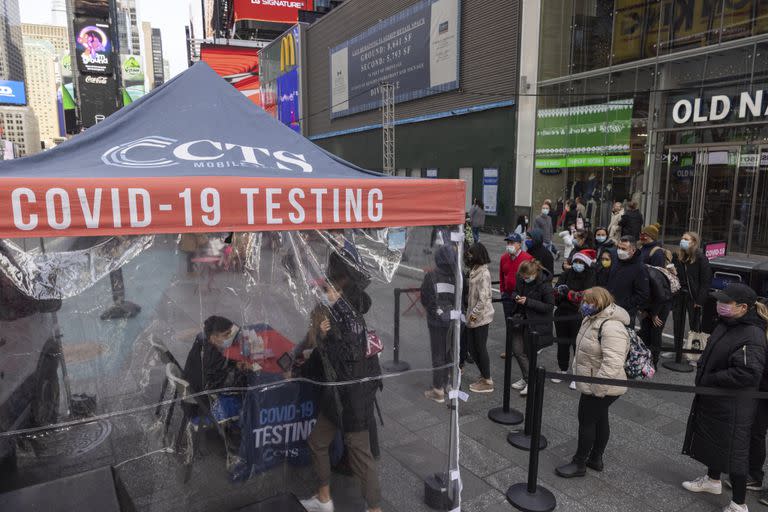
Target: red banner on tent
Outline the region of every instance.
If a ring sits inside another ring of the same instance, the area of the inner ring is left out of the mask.
[[[155,233],[298,230],[464,224],[464,182],[459,180],[357,179],[331,179],[325,180],[204,176],[200,177],[94,178],[46,179],[24,178],[5,178],[0,183],[0,238],[57,236],[129,235]]]
[[[242,20],[251,20],[293,24],[298,22],[298,10],[313,10],[313,0],[234,0],[234,19],[236,22]]]

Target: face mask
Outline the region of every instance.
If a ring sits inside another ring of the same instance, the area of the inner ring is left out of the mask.
[[[688,240],[682,239],[680,242],[680,246],[682,250],[688,250],[690,247],[690,241]]]
[[[731,318],[735,316],[732,305],[718,302],[716,308],[717,313],[720,317],[725,318]]]
[[[595,315],[598,311],[597,309],[598,308],[593,305],[586,303],[582,303],[580,307],[580,312],[583,316],[587,317]]]
[[[550,210],[547,208],[542,208],[541,213],[546,216],[547,215],[549,215]]]
[[[526,240],[525,241],[525,245],[528,250],[530,250],[532,247],[534,243],[533,240],[528,239]]]
[[[612,262],[610,261],[612,260],[601,260],[601,265],[602,263],[603,268],[610,268]]]
[[[601,243],[601,244],[605,242],[607,239],[607,237],[605,236],[600,235],[595,237],[597,242]]]
[[[628,251],[620,249],[617,250],[617,255],[620,260],[624,261],[629,259],[630,255]]]
[[[575,272],[580,273],[584,271],[585,270],[585,266],[583,263],[577,262],[578,263],[573,263],[572,267]]]
[[[229,337],[222,341],[221,346],[225,349],[231,347],[233,344],[235,339],[239,333],[239,327],[235,326],[234,325],[232,329],[232,333]]]
[[[535,281],[536,277],[534,276],[523,277],[525,283],[529,284]]]
[[[515,257],[519,254],[519,251],[516,246],[512,245],[508,245],[506,248],[507,252],[511,255]]]

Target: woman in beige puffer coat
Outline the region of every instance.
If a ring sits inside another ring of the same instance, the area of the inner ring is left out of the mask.
[[[494,387],[490,372],[490,361],[487,348],[489,326],[493,319],[494,311],[491,295],[491,278],[488,266],[490,259],[486,248],[480,242],[471,246],[466,256],[466,264],[471,268],[468,286],[467,331],[467,342],[469,350],[480,371],[481,377],[474,383],[469,386],[471,392],[488,393],[493,392]]]
[[[576,351],[572,368],[574,375],[621,380],[627,380],[624,366],[630,346],[629,334],[626,329],[630,322],[629,314],[622,308],[615,304],[612,295],[604,288],[594,287],[585,292],[580,309],[584,317],[576,342]],[[578,411],[579,426],[578,447],[571,463],[557,468],[556,472],[559,476],[567,478],[585,476],[587,467],[598,471],[604,470],[602,457],[610,436],[608,409],[628,388],[598,384],[577,383],[577,388],[581,393]]]

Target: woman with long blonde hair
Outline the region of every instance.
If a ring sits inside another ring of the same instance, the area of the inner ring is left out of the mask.
[[[701,249],[701,237],[695,232],[686,232],[682,236],[677,250],[673,256],[673,261],[681,286],[680,292],[673,297],[673,317],[675,350],[681,348],[686,334],[686,316],[691,331],[701,331],[701,314],[710,289],[712,277],[712,271],[708,259]]]

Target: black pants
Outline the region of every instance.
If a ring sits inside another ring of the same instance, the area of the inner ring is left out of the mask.
[[[578,412],[579,427],[578,436],[578,448],[573,460],[578,463],[585,463],[589,457],[595,459],[602,457],[609,440],[610,434],[609,417],[608,412],[609,408],[619,397],[614,396],[599,398],[592,395],[582,394],[580,398]]]
[[[729,478],[732,485],[732,501],[737,504],[744,505],[746,500],[746,475],[738,475],[730,474]],[[720,480],[722,471],[712,468],[708,468],[708,475],[710,479],[716,480]]]
[[[467,359],[468,359],[469,350],[467,338],[467,333],[468,329],[464,323],[462,323],[460,337],[459,363],[459,367],[463,368]]]
[[[640,337],[650,350],[652,354],[654,367],[657,367],[661,352],[662,338],[664,327],[672,306],[671,303],[663,305],[658,315],[662,323],[662,327],[657,327],[653,324],[653,320],[649,315],[645,315],[641,321]]]
[[[187,272],[191,274],[194,270],[193,261],[192,261],[196,253],[192,252],[187,252],[186,255],[186,260]]]
[[[449,326],[444,326],[428,325],[430,340],[431,352],[433,369],[433,387],[436,389],[444,389],[448,382],[450,368],[439,368],[448,365],[451,361],[450,348],[452,344],[448,338],[449,332]]]
[[[578,320],[559,321],[560,317],[577,315],[576,311],[562,310],[558,308],[555,313],[555,327],[557,338],[557,358],[559,369],[564,372],[569,369],[569,365],[571,353],[575,351],[575,342],[582,323]]]
[[[686,321],[688,319],[690,330],[699,332],[701,329],[701,309],[696,307],[692,298],[687,291],[682,291],[673,298],[673,315],[674,335],[675,351],[680,350],[682,348],[686,334]]]
[[[768,400],[759,400],[757,413],[752,428],[750,445],[749,468],[749,476],[760,482],[764,480],[764,473],[763,468],[766,458],[766,432],[768,429]]]
[[[478,367],[482,377],[485,379],[491,379],[490,368],[490,361],[487,348],[487,342],[490,323],[486,325],[467,329],[467,341],[469,350]]]

